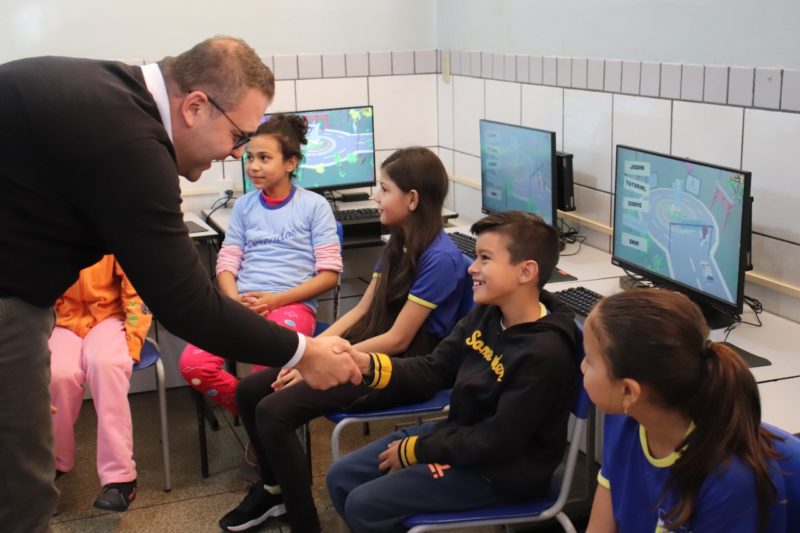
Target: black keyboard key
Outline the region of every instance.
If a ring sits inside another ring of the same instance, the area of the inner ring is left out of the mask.
[[[377,208],[357,208],[355,209],[347,209],[335,211],[334,214],[336,220],[343,223],[368,222],[377,222],[381,219]]]
[[[476,256],[475,247],[476,239],[473,237],[460,232],[454,232],[448,234],[451,239],[461,253],[475,260]]]
[[[554,292],[554,294],[573,310],[577,315],[584,316],[588,316],[592,309],[603,296],[598,293],[582,286],[579,286]]]

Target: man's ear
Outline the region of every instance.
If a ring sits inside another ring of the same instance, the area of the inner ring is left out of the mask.
[[[419,194],[416,189],[412,189],[407,196],[408,207],[411,212],[415,211],[419,204]]]
[[[538,263],[534,260],[527,260],[523,262],[521,269],[519,273],[519,283],[528,283],[535,280],[539,275],[539,267]]]
[[[179,115],[183,120],[186,126],[190,128],[196,125],[203,114],[203,110],[208,101],[208,96],[201,91],[194,91],[182,97],[179,106]]]

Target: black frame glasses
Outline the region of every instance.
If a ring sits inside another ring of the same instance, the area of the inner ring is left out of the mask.
[[[237,131],[235,136],[232,151],[246,144],[250,141],[254,134],[253,132],[246,132],[239,127],[227,114],[220,104],[219,104],[210,96],[206,94],[209,103],[223,115],[226,119]]]

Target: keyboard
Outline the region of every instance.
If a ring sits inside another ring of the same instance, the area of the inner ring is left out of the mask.
[[[448,234],[461,253],[473,259],[476,258],[475,246],[476,242],[475,238],[466,234],[458,232],[453,232]]]
[[[352,223],[375,222],[379,222],[380,216],[377,208],[356,208],[354,209],[346,209],[335,211],[334,212],[335,219],[343,224]]]
[[[573,310],[576,314],[584,317],[588,315],[592,309],[603,296],[593,291],[582,286],[579,286],[553,292],[557,297]]]

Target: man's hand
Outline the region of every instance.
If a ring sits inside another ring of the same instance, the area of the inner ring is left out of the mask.
[[[346,340],[335,336],[328,337],[306,338],[307,344],[305,352],[303,356],[295,367],[302,375],[304,379],[313,389],[326,390],[340,384],[348,382],[358,384],[362,382],[362,374],[347,351],[350,345]]]
[[[400,470],[403,468],[399,458],[398,447],[402,440],[395,440],[390,443],[384,451],[379,454],[379,471],[388,471],[390,473]]]

